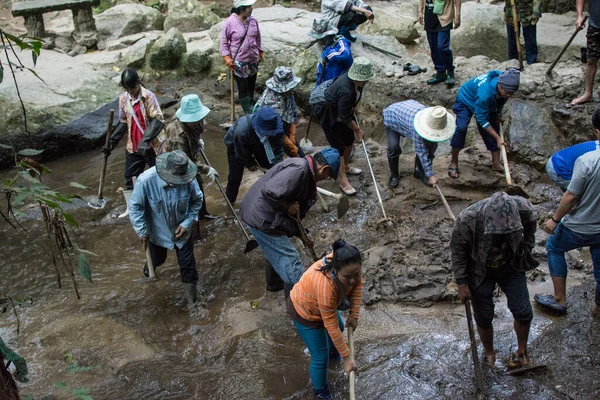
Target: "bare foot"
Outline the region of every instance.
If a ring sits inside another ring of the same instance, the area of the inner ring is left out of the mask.
[[[495,352],[491,352],[493,353],[485,353],[484,360],[487,361],[488,364],[490,368],[494,368],[496,358],[495,356]]]
[[[585,94],[581,96],[573,100],[572,100],[571,104],[574,105],[579,105],[594,101],[592,95],[589,95]]]

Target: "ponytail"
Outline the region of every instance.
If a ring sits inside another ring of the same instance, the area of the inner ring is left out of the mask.
[[[338,271],[346,265],[358,263],[362,264],[362,256],[357,247],[346,243],[343,239],[338,239],[332,244],[333,256],[331,259],[326,259],[326,261],[320,269],[323,273],[328,273],[332,271]]]

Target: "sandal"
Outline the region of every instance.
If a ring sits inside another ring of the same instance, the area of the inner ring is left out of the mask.
[[[541,306],[546,307],[544,308],[550,309],[557,313],[564,316],[567,312],[567,307],[557,303],[553,295],[548,295],[536,294],[534,297],[534,301]]]
[[[344,194],[348,195],[346,196],[351,196],[356,195],[357,192],[356,191],[352,186],[353,185],[349,184],[346,186],[341,186],[340,184],[340,187]]]
[[[510,358],[506,363],[506,368],[511,369],[524,368],[530,366],[528,358],[527,353],[520,354],[514,353],[512,353]]]
[[[504,168],[496,169],[491,166],[490,165],[490,169],[494,172],[496,172],[500,174],[505,175],[505,171]]]
[[[448,176],[453,179],[457,179],[461,176],[460,175],[458,167],[449,167],[448,170]]]
[[[362,171],[361,169],[355,167],[351,167],[346,170],[346,174],[351,175],[360,175]]]

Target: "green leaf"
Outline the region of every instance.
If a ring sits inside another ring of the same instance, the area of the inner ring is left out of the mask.
[[[79,225],[78,223],[72,215],[68,213],[63,213],[63,217],[64,217],[66,222],[70,225],[74,227],[78,227]]]
[[[37,185],[40,185],[41,183],[39,180],[31,176],[28,171],[20,171],[19,173],[21,177],[30,182]]]
[[[89,187],[76,182],[71,182],[70,185],[72,187],[83,189],[85,189],[87,190],[91,188]]]
[[[12,146],[0,143],[0,148],[10,149],[14,149],[13,148]],[[1,80],[0,78],[0,82],[1,84]]]
[[[28,156],[35,156],[40,154],[45,150],[29,149],[23,149],[18,152],[19,155]]]
[[[32,57],[33,65],[35,66],[37,62],[38,55],[33,49],[32,52]]]
[[[15,205],[19,206],[23,204],[24,204],[25,200],[26,199],[31,196],[31,193],[27,191],[26,191],[18,194],[13,200]]]
[[[97,254],[87,250],[78,248],[77,251],[80,251],[78,252],[94,256],[98,256]]]
[[[73,361],[72,356],[72,352],[70,351],[68,351],[63,354],[63,355],[65,362],[70,363],[74,362]]]
[[[26,69],[30,72],[41,81],[45,84],[47,85],[47,84],[33,69],[25,67],[25,69]]]
[[[43,164],[39,164],[39,165],[43,170],[44,172],[48,173],[52,173],[53,171],[48,168],[48,167]]]
[[[40,201],[44,202],[44,203],[52,208],[60,210],[62,210],[62,207],[57,203],[51,200],[44,198],[40,198]]]
[[[40,175],[40,172],[32,166],[29,164],[23,161],[20,161],[16,164],[19,166],[28,170],[30,170],[37,174],[38,175]]]
[[[1,182],[1,184],[7,187],[12,187],[14,185],[15,181],[10,179],[2,179]]]
[[[96,369],[100,367],[99,365],[91,366],[79,366],[77,362],[73,362],[68,366],[66,370],[71,373],[75,374],[75,373],[88,371]]]
[[[60,194],[57,193],[54,197],[61,202],[72,204],[73,203],[69,198],[65,197]]]
[[[54,381],[54,386],[59,389],[68,389],[69,387],[66,383],[59,381]]]
[[[78,259],[78,271],[81,276],[85,279],[91,282],[92,282],[91,272],[90,267],[87,261],[87,257],[82,253],[80,253]]]

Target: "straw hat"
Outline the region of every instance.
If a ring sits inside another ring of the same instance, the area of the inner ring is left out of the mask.
[[[352,80],[361,82],[368,81],[375,77],[372,64],[366,57],[361,56],[354,59],[353,63],[348,72],[348,77]]]
[[[450,139],[454,134],[456,126],[454,116],[447,112],[446,108],[439,106],[429,107],[421,110],[415,115],[414,124],[414,128],[419,135],[426,140],[432,142],[441,142]]]
[[[176,117],[178,118],[180,122],[187,123],[196,122],[202,120],[211,110],[207,107],[202,104],[200,99],[198,95],[194,94],[184,96],[181,100],[181,104],[179,108],[176,113]]]
[[[313,24],[312,29],[308,34],[308,35],[317,40],[321,39],[325,37],[334,35],[338,33],[337,29],[333,27],[330,29],[328,29],[328,23],[329,21],[325,19],[320,18],[313,20]]]
[[[300,83],[302,79],[299,77],[295,77],[291,68],[284,66],[280,66],[275,69],[273,77],[266,81],[266,86],[272,90],[278,93],[284,93],[289,91],[296,87]]]
[[[175,151],[164,153],[156,158],[156,170],[160,178],[166,182],[173,185],[182,185],[190,183],[196,177],[197,171],[197,167],[187,156],[182,150],[176,150]]]

